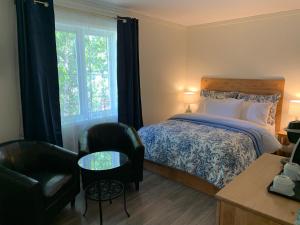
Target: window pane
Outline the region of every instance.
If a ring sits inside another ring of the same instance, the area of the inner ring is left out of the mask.
[[[78,73],[77,61],[76,48],[76,33],[72,32],[56,31],[56,41],[57,49],[58,67],[59,79],[60,101],[61,113],[62,117],[66,117],[75,116],[80,114],[80,101],[79,96]]]
[[[92,113],[99,112],[106,110],[111,110],[110,82],[109,65],[109,59],[108,38],[107,36],[89,35],[85,35],[84,37],[86,65],[87,85],[87,91],[89,108]]]

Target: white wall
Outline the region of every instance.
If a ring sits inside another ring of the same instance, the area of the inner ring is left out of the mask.
[[[21,123],[20,118],[20,100],[18,74],[17,54],[16,21],[15,5],[13,0],[0,0],[0,26],[1,30],[0,35],[0,142],[18,138],[20,137],[20,127]]]
[[[177,113],[185,112],[183,106],[178,99],[180,90],[184,88],[186,65],[186,31],[184,27],[156,20],[142,18],[139,20],[140,38],[140,65],[141,87],[144,123],[147,124],[153,123],[164,120]]]
[[[285,92],[285,101],[282,127],[285,126],[289,119],[287,115],[287,100],[296,97],[300,98],[300,15],[299,11],[293,11],[286,13],[281,13],[265,16],[259,16],[250,18],[197,26],[188,27],[187,36],[187,81],[189,86],[200,86],[200,81],[202,76],[213,76],[243,78],[278,78],[282,77],[286,79]]]

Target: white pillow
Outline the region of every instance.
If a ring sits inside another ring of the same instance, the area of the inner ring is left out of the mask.
[[[205,113],[205,104],[204,104],[206,97],[200,96],[199,103],[197,111],[197,113]]]
[[[242,107],[243,101],[235,99],[230,98],[226,99],[216,99],[206,98],[203,102],[203,109],[206,114],[234,118],[240,118]]]
[[[272,104],[270,103],[260,103],[256,102],[244,101],[241,113],[241,119],[256,123],[260,125],[266,126],[267,124],[268,118]]]
[[[276,132],[275,131],[275,123],[274,125],[266,124],[268,125],[264,126],[271,134],[275,136]],[[271,109],[270,110],[271,112]]]

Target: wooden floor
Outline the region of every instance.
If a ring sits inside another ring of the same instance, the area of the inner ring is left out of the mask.
[[[113,201],[112,206],[107,202],[103,202],[103,213],[104,225],[191,225],[215,225],[216,205],[216,200],[212,197],[152,173],[145,171],[144,176],[144,181],[140,188],[140,192],[135,192],[133,188],[127,191],[127,198],[128,210],[131,216],[128,219],[123,209],[123,201],[121,197]],[[54,225],[99,225],[99,218],[98,203],[91,201],[88,202],[89,207],[86,217],[81,216],[85,206],[82,193],[76,198],[76,208],[72,210],[68,205],[55,220]]]

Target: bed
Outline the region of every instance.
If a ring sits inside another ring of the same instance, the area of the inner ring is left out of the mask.
[[[214,195],[219,189],[223,187],[237,175],[247,168],[256,158],[266,152],[272,152],[279,149],[280,145],[272,133],[265,129],[250,122],[237,119],[221,117],[215,115],[211,115],[198,113],[182,114],[176,115],[165,121],[157,124],[147,126],[139,130],[139,134],[145,145],[145,168],[154,172],[192,187],[208,194]],[[249,94],[270,95],[280,92],[280,98],[274,111],[274,124],[276,132],[280,130],[282,102],[284,89],[284,80],[249,80],[231,79],[203,78],[201,82],[201,89],[217,91],[236,92]]]

